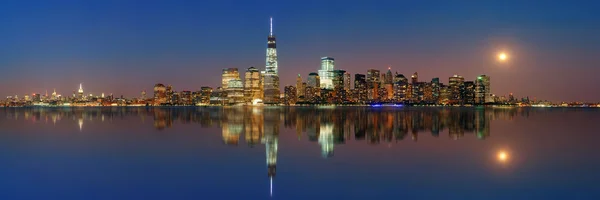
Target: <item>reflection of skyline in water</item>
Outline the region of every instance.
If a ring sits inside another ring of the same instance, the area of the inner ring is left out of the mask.
[[[223,142],[229,145],[239,145],[242,138],[247,146],[253,146],[259,143],[263,143],[266,135],[279,135],[279,125],[295,130],[299,139],[305,138],[310,141],[316,142],[325,149],[330,149],[336,144],[342,144],[347,140],[363,140],[371,144],[378,144],[384,142],[391,142],[408,139],[418,141],[419,135],[429,133],[434,137],[440,137],[440,132],[447,131],[449,139],[459,139],[473,133],[479,140],[490,136],[490,121],[497,119],[509,120],[518,115],[527,116],[536,110],[524,108],[501,109],[485,108],[430,108],[376,109],[364,107],[354,108],[329,108],[323,109],[313,107],[305,108],[264,108],[256,107],[222,108],[84,108],[62,109],[27,108],[9,109],[4,109],[5,119],[23,120],[34,122],[50,122],[55,123],[62,120],[75,120],[81,130],[86,121],[110,121],[128,116],[136,116],[144,121],[151,117],[153,125],[158,131],[173,127],[174,122],[185,124],[196,123],[205,128],[212,127],[221,127]]]
[[[64,119],[71,119],[78,122],[79,131],[83,131],[85,121],[111,121],[128,116],[140,117],[142,121],[152,117],[154,129],[161,130],[172,127],[175,122],[183,124],[196,123],[205,128],[212,127],[220,127],[224,144],[237,146],[241,143],[245,143],[250,147],[260,144],[265,144],[266,151],[268,174],[270,178],[275,177],[279,131],[281,124],[285,128],[295,130],[299,140],[307,140],[316,143],[320,146],[322,157],[326,158],[334,156],[335,146],[344,144],[348,140],[364,141],[369,144],[391,143],[406,140],[419,141],[419,135],[428,133],[435,138],[440,137],[440,132],[447,132],[449,138],[456,140],[472,134],[479,139],[485,139],[490,136],[490,121],[497,119],[509,120],[518,115],[527,116],[536,110],[521,108],[504,109],[484,108],[380,108],[358,107],[319,108],[315,107],[287,107],[283,108],[255,107],[241,107],[225,108],[219,107],[196,108],[89,108],[55,109],[26,108],[16,109],[5,109],[6,119],[24,120],[33,122],[50,120],[54,123]]]
[[[468,134],[473,134],[479,139],[484,139],[490,136],[490,121],[496,119],[511,119],[517,115],[529,115],[530,109],[498,109],[446,108],[421,108],[389,109],[385,108],[375,109],[366,107],[350,108],[318,108],[314,107],[302,108],[273,108],[251,107],[223,108],[216,107],[212,108],[82,108],[66,109],[48,109],[32,108],[8,109],[4,112],[7,119],[23,120],[35,122],[51,120],[54,124],[58,121],[69,119],[76,121],[80,132],[84,129],[85,121],[111,121],[129,116],[140,117],[144,122],[146,118],[152,117],[154,129],[161,130],[172,127],[175,122],[183,124],[196,123],[205,128],[212,127],[221,127],[223,144],[238,146],[241,138],[250,148],[260,143],[265,145],[266,162],[271,190],[276,171],[279,134],[280,124],[286,128],[295,130],[299,140],[305,139],[316,143],[320,146],[322,157],[326,158],[334,156],[334,146],[343,144],[348,140],[364,141],[369,144],[389,143],[407,139],[418,141],[419,135],[428,132],[434,137],[439,137],[441,131],[447,130],[449,138],[456,140],[461,138]]]
[[[317,108],[312,107],[296,108],[243,107],[239,108],[136,108],[36,109],[32,108],[0,109],[1,124],[9,134],[13,129],[17,133],[40,132],[36,137],[22,136],[28,141],[46,141],[50,144],[60,141],[67,145],[75,145],[81,156],[89,156],[88,150],[78,145],[106,144],[111,148],[115,147],[122,153],[124,148],[113,144],[132,145],[131,149],[148,153],[153,159],[165,156],[164,160],[157,159],[154,164],[163,165],[160,169],[169,168],[171,164],[178,164],[177,169],[193,162],[194,169],[206,165],[204,159],[209,159],[217,168],[205,168],[212,172],[220,167],[234,169],[241,164],[255,162],[245,167],[254,167],[251,180],[264,195],[269,190],[271,195],[282,196],[286,192],[280,188],[273,188],[273,184],[289,185],[288,181],[305,180],[316,180],[292,173],[302,168],[304,163],[311,167],[320,166],[323,172],[317,177],[340,174],[345,178],[351,173],[370,173],[369,169],[380,169],[380,173],[371,176],[386,177],[396,169],[421,169],[424,163],[448,164],[449,169],[460,170],[465,168],[455,160],[466,156],[464,166],[475,166],[479,169],[495,170],[503,176],[510,175],[511,170],[522,170],[533,165],[528,163],[550,163],[551,158],[541,156],[555,154],[556,143],[537,143],[534,134],[522,134],[536,131],[555,130],[558,126],[543,126],[541,122],[557,124],[561,117],[577,116],[574,120],[593,118],[588,110],[572,109],[566,113],[565,109],[497,108],[379,108],[357,107]],[[156,148],[155,145],[179,145],[176,141],[188,140],[193,149]],[[346,166],[349,161],[347,173],[330,173],[342,163]],[[173,155],[180,156],[189,152],[191,156],[173,163]],[[513,122],[500,122],[519,117],[534,116],[527,120],[518,119]],[[583,133],[568,136],[583,142]],[[280,168],[281,178],[276,179],[278,159]],[[405,172],[394,177],[415,177]],[[113,151],[105,150],[108,157],[112,157]],[[72,135],[59,136],[59,133],[76,133]],[[32,149],[20,143],[14,143],[26,149]],[[558,128],[557,132],[564,132],[569,129]],[[397,149],[395,143],[406,143]],[[566,155],[576,155],[579,151],[574,151]],[[137,165],[140,161],[132,161],[130,165]],[[447,182],[441,176],[436,181]],[[284,151],[278,152],[280,142]],[[318,157],[336,159],[326,161]],[[149,149],[143,150],[139,148],[147,145]],[[202,158],[197,156],[198,152],[203,152]],[[214,154],[224,158],[211,158]],[[41,162],[34,157],[31,162]],[[487,142],[476,141],[490,138]],[[128,153],[124,153],[122,157],[129,157]],[[9,137],[4,141],[14,141]],[[319,160],[319,164],[309,163]],[[416,155],[411,152],[424,152]],[[127,142],[122,138],[131,138]],[[571,162],[580,162],[574,158]],[[433,167],[424,167],[430,171]],[[58,137],[48,133],[56,133]],[[484,173],[476,170],[476,174]]]

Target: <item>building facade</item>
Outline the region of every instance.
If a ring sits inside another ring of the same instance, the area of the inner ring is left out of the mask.
[[[266,104],[278,104],[280,95],[279,81],[278,70],[278,63],[276,47],[276,38],[273,32],[273,28],[272,17],[270,20],[270,32],[267,39],[266,64],[266,65],[263,77],[263,83],[264,97],[263,102]]]
[[[335,62],[334,58],[330,57],[322,57],[321,60],[321,68],[318,72],[320,79],[320,87],[324,89],[332,89],[334,88],[333,83],[333,79],[335,75],[333,71],[334,71],[335,67]]]

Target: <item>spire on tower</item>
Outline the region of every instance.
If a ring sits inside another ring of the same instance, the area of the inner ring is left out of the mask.
[[[270,34],[268,34],[272,36],[273,34],[273,22],[272,24],[273,21],[271,16],[270,19]]]

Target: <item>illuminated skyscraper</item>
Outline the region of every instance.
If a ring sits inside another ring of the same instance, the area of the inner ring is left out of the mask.
[[[80,84],[78,92],[78,96],[77,96],[80,100],[84,98],[84,92],[82,86],[82,84]]]
[[[461,99],[464,105],[465,104],[471,104],[471,105],[475,103],[475,83],[472,81],[465,81],[464,84],[464,88],[461,92]]]
[[[268,38],[266,57],[266,66],[264,74],[264,103],[269,104],[275,104],[279,103],[280,90],[279,87],[278,64],[277,58],[276,43],[276,38],[273,33],[272,18],[270,18],[270,32]]]
[[[39,94],[33,94],[33,102],[37,103],[41,102],[41,95]],[[15,95],[15,99],[18,99],[17,95],[16,97]]]
[[[344,90],[345,86],[344,78],[346,73],[346,71],[344,70],[333,70],[332,72],[333,76],[332,81],[333,88],[336,89]]]
[[[346,100],[347,100],[347,90],[345,90],[345,82],[344,82],[346,71],[344,70],[333,70],[333,77],[332,81],[334,93],[334,100],[336,103],[340,103]]]
[[[57,100],[57,94],[55,88],[52,94],[51,100]]]
[[[475,84],[475,103],[481,104],[494,102],[494,100],[491,93],[490,82],[490,77],[486,75],[481,75],[477,77]]]
[[[374,101],[375,101],[379,100],[379,96],[380,78],[380,70],[370,69],[367,72],[367,77],[366,81],[367,83],[368,99]]]
[[[330,57],[322,57],[321,60],[321,68],[318,72],[321,80],[320,83],[320,87],[326,89],[334,89],[333,82],[334,75],[333,71],[335,68],[335,63],[334,58]]]
[[[236,79],[240,79],[240,76],[237,68],[228,68],[222,70],[222,87],[225,91],[228,87],[229,80],[230,81]]]
[[[461,101],[461,91],[464,90],[464,80],[463,76],[455,75],[449,78],[449,83],[448,88],[450,95],[449,99],[449,103],[454,104],[460,103]]]
[[[307,80],[307,87],[303,90],[305,90],[304,97],[306,101],[312,101],[316,100],[316,98],[320,96],[320,77],[317,73],[313,72],[309,74]]]
[[[383,84],[383,88],[385,89],[386,96],[381,99],[389,100],[392,100],[394,97],[393,76],[391,70],[391,68],[388,68],[388,70],[384,76]]]
[[[154,86],[154,101],[156,105],[159,105],[163,103],[166,103],[167,99],[166,93],[166,89],[165,85],[159,83]]]
[[[227,99],[228,99],[230,104],[239,104],[244,103],[244,88],[241,79],[237,78],[233,79],[228,82],[228,87],[226,90],[227,95]]]
[[[406,100],[408,85],[408,79],[402,74],[396,74],[394,77],[393,81],[394,83],[394,99],[397,101],[404,101]]]
[[[173,99],[174,95],[173,87],[172,85],[168,85],[167,87],[166,85],[166,92],[167,102],[165,103],[173,103]]]
[[[285,86],[284,89],[284,104],[288,105],[292,105],[296,103],[297,101],[297,89],[293,86],[289,85],[291,86]]]
[[[354,85],[355,100],[359,102],[363,102],[367,101],[367,85],[366,78],[364,74],[355,74]]]
[[[411,84],[416,84],[418,81],[418,74],[416,71],[411,77]]]
[[[312,72],[314,73],[310,73],[307,79],[307,85],[311,87],[320,87],[320,76],[316,73]]]
[[[212,92],[213,94],[213,89],[210,87],[201,87],[200,102],[198,103],[202,105],[206,105],[210,104],[210,99]]]
[[[255,67],[250,67],[245,71],[244,92],[245,102],[251,102],[256,99],[261,99],[262,101],[261,90],[261,75],[258,69],[254,68]]]
[[[297,89],[296,93],[298,96],[302,96],[304,93],[304,89],[302,79],[300,74],[299,73],[296,79],[296,89]]]
[[[393,82],[393,76],[391,70],[391,68],[388,68],[388,70],[385,75],[384,78],[384,84],[392,84]]]
[[[435,77],[437,78],[432,78],[431,83],[432,94],[433,98],[433,102],[437,102],[439,100],[440,96],[440,85],[439,78]]]
[[[350,91],[351,85],[351,74],[347,72],[346,73],[345,71],[343,80],[344,82],[344,90],[349,91]]]

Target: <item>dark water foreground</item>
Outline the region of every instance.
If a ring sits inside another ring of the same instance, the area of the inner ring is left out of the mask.
[[[439,198],[462,199],[600,199],[600,109],[546,108],[416,108],[388,107],[254,108],[0,108],[0,199],[430,199]]]

